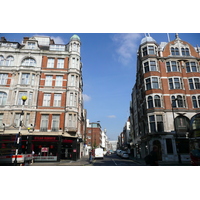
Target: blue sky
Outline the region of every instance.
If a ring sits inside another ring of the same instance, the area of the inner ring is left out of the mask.
[[[108,140],[117,140],[117,137],[122,131],[129,114],[129,108],[132,89],[135,83],[136,69],[136,54],[142,38],[145,37],[145,33],[16,33],[1,33],[0,36],[4,36],[9,41],[21,42],[24,37],[30,37],[36,35],[42,35],[49,36],[54,39],[57,44],[65,44],[69,42],[70,37],[74,34],[79,35],[82,44],[81,49],[81,61],[83,64],[82,73],[83,71],[83,82],[84,86],[83,90],[84,100],[84,108],[87,109],[87,117],[91,122],[100,121],[102,128],[107,130],[107,134],[110,139]],[[179,37],[183,40],[188,42],[194,46],[199,45],[200,47],[200,33],[193,33],[189,34],[179,33]],[[161,33],[149,33],[158,43],[168,41],[167,34]],[[175,40],[175,33],[170,33],[169,35],[171,40]]]

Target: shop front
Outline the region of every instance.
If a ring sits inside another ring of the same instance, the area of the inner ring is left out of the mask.
[[[60,161],[61,153],[60,154],[61,146],[61,136],[32,136],[32,149],[34,152],[34,160],[35,162],[40,161]]]
[[[83,142],[78,139],[79,138],[63,137],[61,141],[61,159],[67,159],[76,161],[76,160],[80,158],[80,143]]]

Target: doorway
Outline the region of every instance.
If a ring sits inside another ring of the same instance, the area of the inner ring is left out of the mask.
[[[158,160],[162,160],[162,153],[161,142],[158,140],[154,140],[153,142],[153,146],[154,145],[158,147]]]

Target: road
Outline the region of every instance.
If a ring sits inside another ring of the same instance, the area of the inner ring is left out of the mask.
[[[94,166],[141,166],[141,164],[137,162],[130,159],[125,159],[120,157],[115,154],[110,154],[112,155],[105,156],[104,159],[95,159],[91,165]]]

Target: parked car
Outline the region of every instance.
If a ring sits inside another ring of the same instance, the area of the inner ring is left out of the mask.
[[[126,153],[122,153],[121,156],[123,158],[127,158],[128,160],[129,156],[127,152]]]
[[[121,158],[122,156],[123,153],[128,153],[125,151],[121,151],[119,155]]]
[[[121,150],[117,150],[116,152],[119,157],[120,155]]]

